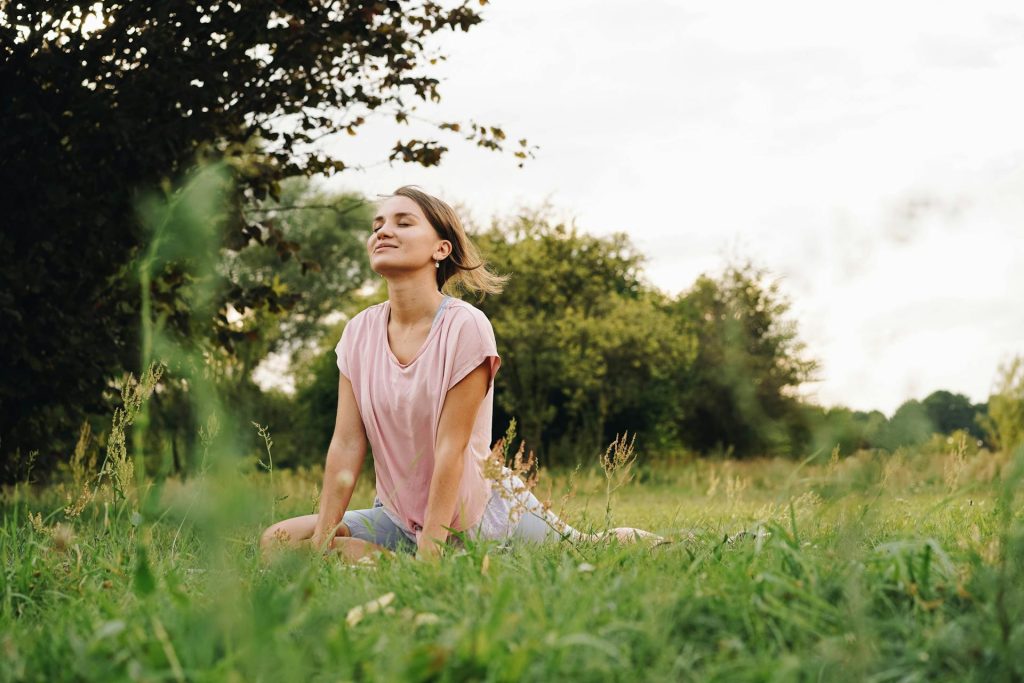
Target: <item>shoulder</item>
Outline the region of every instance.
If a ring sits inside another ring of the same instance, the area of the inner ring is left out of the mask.
[[[342,331],[341,338],[338,345],[341,346],[341,341],[350,338],[354,335],[358,335],[384,313],[384,302],[370,306],[358,312],[347,321]]]
[[[454,298],[450,304],[452,308],[446,321],[448,344],[457,354],[483,355],[497,355],[497,340],[490,321],[484,312],[467,302]]]
[[[381,302],[367,307],[355,314],[346,324],[346,330],[350,327],[356,329],[368,323],[381,316],[384,312],[384,308],[385,302]]]
[[[482,333],[493,334],[493,330],[489,319],[483,311],[466,301],[453,297],[448,305],[451,309],[451,325],[454,327],[473,327],[477,329]]]

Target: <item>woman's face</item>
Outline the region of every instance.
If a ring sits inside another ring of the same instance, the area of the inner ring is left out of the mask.
[[[385,277],[391,274],[429,268],[432,273],[435,268],[434,262],[446,257],[451,252],[451,242],[441,239],[427,220],[418,204],[410,198],[402,196],[394,196],[386,199],[378,207],[367,242],[368,254],[372,270]]]

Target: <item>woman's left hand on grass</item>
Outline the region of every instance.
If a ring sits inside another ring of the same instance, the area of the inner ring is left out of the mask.
[[[438,561],[442,555],[440,546],[436,541],[421,538],[417,545],[416,559],[421,561],[434,562]]]

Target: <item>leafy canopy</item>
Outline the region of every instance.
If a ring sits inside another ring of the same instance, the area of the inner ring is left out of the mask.
[[[339,173],[350,164],[318,149],[325,137],[353,135],[376,115],[408,124],[418,104],[440,100],[439,82],[430,72],[444,56],[430,44],[448,31],[467,31],[483,19],[469,2],[446,7],[430,2],[369,1],[237,2],[218,0],[138,0],[102,4],[44,0],[4,3],[0,18],[0,159],[0,188],[4,188],[5,228],[0,241],[0,441],[6,455],[43,447],[67,451],[82,415],[108,411],[110,379],[139,366],[137,259],[146,242],[136,211],[137,197],[156,187],[172,195],[175,181],[202,161],[226,160],[236,178],[222,248],[238,252],[275,234],[260,214],[247,212],[260,200],[281,198],[283,178]],[[218,291],[221,312],[195,329],[184,329],[190,319],[182,290],[190,286],[187,266],[171,263],[152,280],[153,315],[166,315],[183,335],[205,335],[228,350],[240,338],[223,317],[229,303],[239,310],[292,305],[296,297],[285,297],[268,282],[236,282],[227,277]],[[440,136],[462,138],[489,149],[505,150],[507,136],[501,127],[462,121],[428,121]],[[387,161],[438,165],[448,148],[437,139],[398,139],[387,153]],[[321,274],[316,257],[291,235],[281,234],[274,244],[279,257]],[[518,140],[514,155],[520,165],[533,153],[525,140]]]

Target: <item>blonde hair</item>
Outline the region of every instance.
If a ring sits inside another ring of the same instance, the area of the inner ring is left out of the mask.
[[[502,291],[509,276],[494,273],[482,257],[477,247],[468,236],[457,214],[449,204],[411,185],[407,185],[398,188],[391,196],[404,196],[416,202],[430,224],[441,238],[449,241],[452,245],[452,251],[448,257],[439,262],[436,275],[438,289],[450,295],[457,295],[459,290],[479,294],[480,301],[488,294],[496,294]]]

